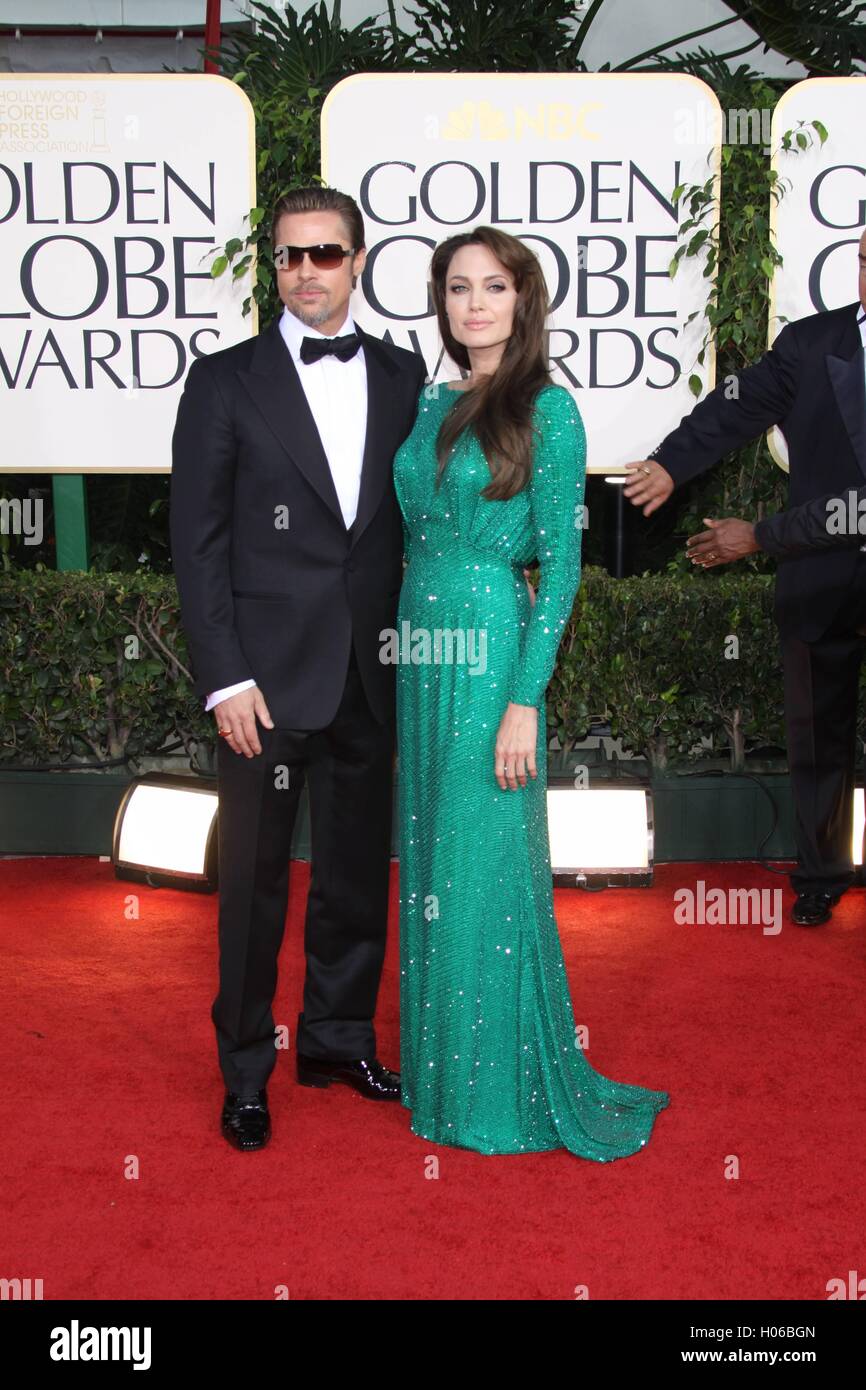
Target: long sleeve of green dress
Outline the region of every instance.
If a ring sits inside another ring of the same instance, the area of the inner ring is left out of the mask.
[[[580,584],[581,566],[582,520],[586,470],[586,437],[580,414],[570,394],[562,387],[550,387],[541,393],[536,404],[535,423],[539,436],[533,459],[532,477],[529,485],[532,524],[537,546],[536,553],[540,566],[540,582],[523,643],[516,682],[510,693],[510,700],[518,704],[540,706],[553,673],[559,646]]]

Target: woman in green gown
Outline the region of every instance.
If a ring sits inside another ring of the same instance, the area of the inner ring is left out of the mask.
[[[554,914],[547,820],[544,698],[580,579],[586,436],[570,392],[550,382],[544,332],[549,305],[541,263],[521,241],[493,228],[481,227],[443,242],[432,256],[431,287],[443,343],[456,364],[469,371],[468,383],[424,388],[413,430],[395,456],[395,486],[403,517],[407,563],[397,616],[397,717],[399,768],[401,1017],[401,1090],[413,1132],[433,1142],[497,1154],[565,1148],[584,1158],[606,1161],[634,1153],[647,1143],[655,1117],[669,1102],[666,1093],[607,1080],[589,1064],[580,1048]],[[522,570],[537,559],[542,574],[534,603]]]

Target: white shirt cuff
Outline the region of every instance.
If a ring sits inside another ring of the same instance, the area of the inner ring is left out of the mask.
[[[239,683],[217,690],[208,696],[205,705],[205,712],[210,711],[214,706],[235,694],[252,687],[257,683],[252,679],[248,679]]]

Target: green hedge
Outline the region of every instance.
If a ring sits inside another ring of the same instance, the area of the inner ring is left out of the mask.
[[[607,722],[627,752],[648,758],[655,768],[685,764],[700,756],[729,754],[731,769],[740,770],[745,755],[756,748],[784,747],[781,674],[770,577],[757,575],[648,575],[620,580],[587,565],[548,693],[548,723],[566,750],[583,739],[593,722]],[[157,756],[174,739],[195,760],[212,759],[214,726],[193,690],[173,579],[156,575],[20,572],[0,577],[0,765],[36,765]]]
[[[591,720],[607,721],[627,752],[647,758],[654,768],[684,764],[701,757],[729,754],[731,770],[741,770],[746,753],[756,748],[785,747],[778,635],[772,616],[773,579],[762,575],[651,575],[616,580],[600,569],[589,567],[584,572],[578,599],[561,646],[557,666],[548,691],[548,723],[556,729],[563,748],[582,740]]]

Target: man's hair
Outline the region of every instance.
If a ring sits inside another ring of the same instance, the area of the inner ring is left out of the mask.
[[[271,223],[271,246],[276,247],[280,220],[284,214],[330,211],[338,213],[343,221],[346,236],[356,251],[365,247],[365,233],[363,217],[359,207],[352,197],[334,188],[316,185],[291,190],[280,197],[273,208]]]

